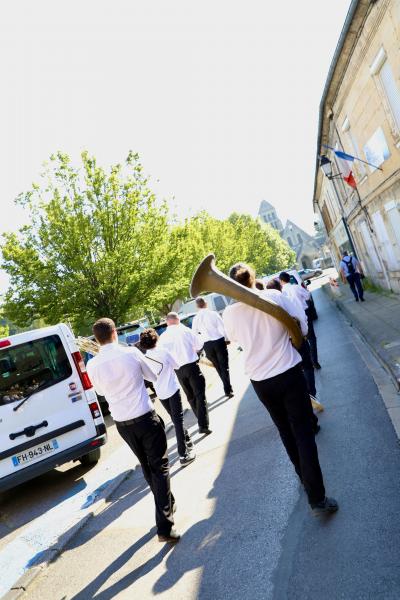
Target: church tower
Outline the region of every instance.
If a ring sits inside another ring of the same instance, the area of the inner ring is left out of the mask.
[[[262,200],[258,213],[258,215],[262,222],[270,224],[274,228],[280,233],[283,231],[282,223],[278,216],[274,207],[270,203],[265,200]]]

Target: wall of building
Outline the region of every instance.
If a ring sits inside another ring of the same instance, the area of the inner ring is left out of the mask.
[[[319,209],[330,239],[331,247],[338,257],[345,246],[342,217],[346,218],[356,251],[368,275],[378,284],[400,293],[400,51],[400,0],[381,0],[370,5],[332,107],[326,107],[326,112],[330,111],[329,144],[377,165],[382,169],[375,169],[356,160],[353,164],[358,193],[338,179],[334,181],[323,179],[317,199]],[[343,166],[331,152],[329,156],[334,163],[336,172],[343,172]]]

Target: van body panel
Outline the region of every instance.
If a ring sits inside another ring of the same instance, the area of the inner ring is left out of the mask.
[[[58,461],[69,451],[95,439],[104,420],[100,410],[94,419],[89,404],[97,401],[94,389],[84,390],[72,354],[78,351],[72,332],[65,324],[26,332],[8,337],[10,345],[0,349],[0,490],[3,479],[22,471],[31,471],[34,465]]]

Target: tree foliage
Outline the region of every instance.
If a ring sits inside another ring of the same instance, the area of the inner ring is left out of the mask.
[[[68,156],[61,153],[52,156],[44,174],[42,185],[35,185],[18,199],[30,213],[30,225],[21,228],[18,234],[5,234],[2,246],[3,267],[10,276],[10,286],[5,296],[4,313],[17,324],[25,327],[38,318],[53,323],[63,320],[70,321],[82,333],[96,317],[109,316],[118,323],[141,316],[145,313],[165,314],[176,299],[187,297],[191,277],[200,260],[211,251],[215,254],[217,266],[225,272],[236,261],[250,262],[259,274],[273,272],[293,264],[294,254],[273,228],[247,215],[232,214],[227,220],[216,219],[204,212],[181,223],[174,223],[170,217],[165,203],[158,203],[145,178],[137,155],[130,153],[124,164],[115,165],[108,171],[97,165],[96,160],[84,152],[80,170],[73,167]]]

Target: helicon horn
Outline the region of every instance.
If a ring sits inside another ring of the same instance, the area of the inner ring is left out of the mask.
[[[293,345],[298,349],[302,345],[303,337],[299,326],[294,318],[282,308],[271,300],[261,297],[257,293],[228,277],[219,270],[215,265],[215,255],[209,254],[199,265],[192,279],[190,287],[190,293],[192,298],[197,297],[200,293],[207,292],[217,292],[249,305],[264,312],[280,321],[286,328],[292,340]]]

